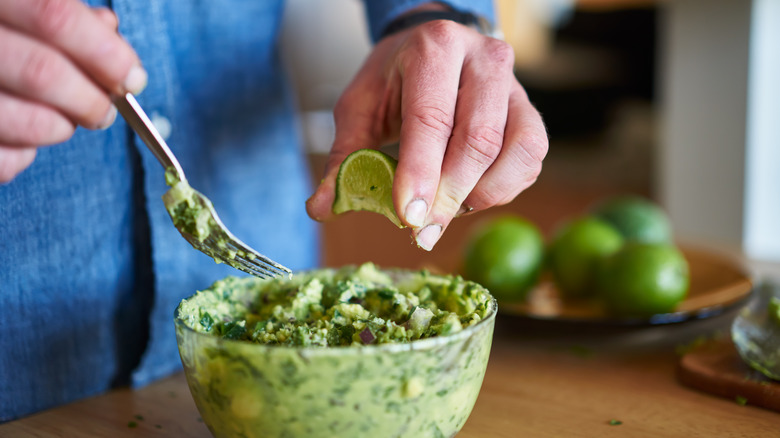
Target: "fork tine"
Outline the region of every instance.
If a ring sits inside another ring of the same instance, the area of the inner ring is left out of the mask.
[[[290,269],[278,263],[259,253],[239,240],[235,238],[229,242],[235,247],[238,252],[238,256],[248,264],[256,266],[269,272],[274,276],[285,275],[291,275],[292,273]]]
[[[272,278],[284,275],[291,275],[291,271],[287,268],[277,263],[258,253],[230,234],[225,230],[225,234],[217,236],[211,235],[201,244],[212,257],[216,257],[225,263],[251,275],[257,276],[261,278]],[[252,254],[255,260],[251,260],[242,254]],[[232,259],[227,257],[228,254],[232,255]]]

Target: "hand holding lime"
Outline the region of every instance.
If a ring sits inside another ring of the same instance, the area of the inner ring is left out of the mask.
[[[599,292],[608,310],[614,314],[624,316],[647,316],[671,312],[686,296],[689,286],[689,270],[687,262],[682,253],[675,247],[669,244],[655,243],[629,242],[620,250],[603,260],[599,268],[597,281]]]
[[[514,216],[507,216],[491,220],[476,230],[470,239],[466,248],[464,267],[464,276],[468,279],[484,285],[498,300],[517,301],[524,299],[532,287],[537,283],[544,259],[544,242],[542,234],[534,224],[523,218]]]
[[[613,227],[605,222],[593,217],[584,217],[572,221],[564,225],[555,235],[549,249],[548,258],[549,266],[558,289],[564,297],[584,297],[593,294],[596,268],[601,259],[618,250],[623,244],[623,239],[618,231]]]

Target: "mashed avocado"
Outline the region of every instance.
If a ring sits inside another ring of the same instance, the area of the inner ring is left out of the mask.
[[[338,270],[320,270],[299,274],[292,279],[265,280],[229,277],[217,282],[207,290],[200,292],[192,299],[182,303],[180,314],[194,330],[225,338],[274,345],[325,347],[409,342],[414,340],[455,333],[485,318],[491,298],[481,286],[457,277],[432,276],[424,271],[417,276],[396,284],[388,273],[381,272],[371,263],[356,267],[349,267]]]
[[[326,269],[298,273],[291,279],[227,278],[181,302],[176,313],[176,337],[188,384],[202,418],[215,437],[274,438],[342,438],[383,437],[446,438],[454,436],[465,423],[477,399],[488,362],[497,304],[483,287],[457,277],[432,275],[426,272],[381,271],[371,264],[334,270]]]

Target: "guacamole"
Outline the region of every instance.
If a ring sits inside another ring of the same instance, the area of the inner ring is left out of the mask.
[[[176,313],[176,330],[179,349],[190,389],[205,423],[216,437],[416,437],[452,437],[463,426],[476,400],[487,365],[496,311],[495,301],[483,287],[454,276],[437,276],[424,271],[383,271],[370,264],[354,267],[297,272],[292,279],[227,278],[181,302]]]
[[[456,277],[440,277],[421,272],[412,280],[395,285],[389,274],[380,271],[371,263],[355,268],[337,270],[322,270],[296,275],[292,280],[284,279],[267,280],[229,277],[217,282],[209,289],[198,294],[195,299],[182,303],[180,314],[194,330],[224,338],[273,345],[327,347],[364,345],[405,342],[457,332],[482,320],[487,313],[491,298],[483,287]]]
[[[252,274],[236,258],[237,256],[247,260],[254,260],[256,256],[254,253],[245,251],[230,243],[233,239],[221,226],[210,200],[190,186],[187,181],[178,179],[173,168],[169,168],[166,172],[166,183],[171,187],[163,196],[163,202],[175,226],[185,238],[198,250],[213,258],[216,263],[225,263],[234,268]]]

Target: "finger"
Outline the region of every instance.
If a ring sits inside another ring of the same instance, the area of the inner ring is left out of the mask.
[[[511,47],[503,41],[492,39],[482,42],[470,52],[474,54],[466,57],[461,78],[453,134],[448,144],[442,165],[441,177],[434,201],[424,227],[416,235],[417,244],[423,249],[431,250],[468,195],[501,152],[506,123],[510,89],[514,79],[512,71],[513,55]]]
[[[11,90],[21,98],[44,103],[60,111],[70,119],[76,123],[89,128],[104,128],[112,123],[116,115],[116,110],[111,104],[108,95],[87,77],[63,55],[55,50],[27,36],[0,26],[0,63],[3,67],[0,71],[0,89]]]
[[[0,144],[8,146],[17,146],[26,147],[48,145],[63,142],[73,135],[75,127],[66,117],[49,107],[24,100],[0,91],[0,137]]]
[[[135,93],[139,92],[146,86],[146,73],[140,66],[140,61],[134,51],[121,36],[117,34],[115,26],[108,26],[80,0],[5,0],[0,2],[0,20],[25,33],[47,44],[52,44],[71,59],[103,88],[118,94],[128,91]]]
[[[9,182],[25,169],[30,166],[34,159],[36,154],[36,148],[23,148],[11,147],[0,145],[0,183],[5,183]]]
[[[453,127],[459,80],[463,63],[463,41],[455,37],[457,24],[445,21],[435,21],[424,25],[427,29],[411,39],[409,49],[401,59],[402,89],[399,161],[394,182],[394,204],[401,220],[414,229],[426,224],[427,214],[435,198],[441,171],[442,162]]]
[[[510,98],[508,112],[508,120],[502,149],[497,159],[480,180],[463,203],[464,210],[475,211],[483,210],[490,207],[505,204],[513,200],[516,196],[535,182],[542,169],[542,162],[548,151],[548,139],[544,124],[540,115],[530,102],[524,90],[517,84]]]
[[[96,7],[92,8],[92,12],[107,26],[115,31],[118,30],[119,21],[117,16],[114,11],[108,8],[104,7]]]

